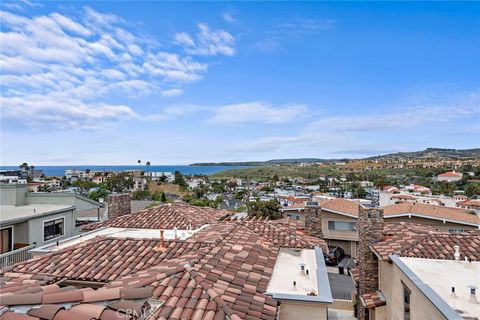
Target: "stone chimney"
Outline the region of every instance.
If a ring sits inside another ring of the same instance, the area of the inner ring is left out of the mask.
[[[322,224],[321,219],[321,208],[317,202],[310,201],[306,203],[304,211],[305,219],[305,233],[311,236],[314,236],[323,239]]]
[[[112,219],[123,215],[131,213],[131,199],[130,194],[114,194],[108,196],[107,201],[108,219]]]
[[[371,251],[370,246],[375,243],[384,239],[383,231],[384,229],[384,224],[383,209],[371,208],[367,208],[360,206],[358,217],[357,228],[359,237],[358,260],[359,278],[357,292],[357,300],[358,320],[368,320],[368,310],[362,306],[358,296],[368,293],[377,291],[379,287],[378,270],[378,257]]]

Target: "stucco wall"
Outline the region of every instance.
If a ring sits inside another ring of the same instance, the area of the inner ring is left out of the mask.
[[[303,320],[307,319],[326,320],[327,318],[327,306],[317,303],[308,303],[292,301],[282,301],[280,309],[279,320]]]
[[[25,195],[27,191],[27,184],[0,184],[0,205],[14,205],[18,206],[25,205]]]
[[[73,210],[66,210],[66,211],[46,216],[39,217],[32,219],[28,221],[29,234],[28,242],[32,243],[36,242],[38,246],[54,242],[58,240],[63,239],[70,237],[74,235],[74,229]],[[44,242],[43,239],[43,223],[55,219],[60,218],[65,217],[64,224],[64,236],[60,237]]]
[[[405,222],[420,224],[432,226],[442,232],[448,232],[448,229],[452,228],[471,229],[478,229],[475,227],[462,224],[453,223],[449,222],[443,223],[443,221],[429,219],[418,217],[410,217],[406,216],[402,217],[388,218],[388,216],[385,217],[385,222],[390,223],[397,223],[402,221]]]
[[[431,320],[446,319],[438,310],[410,280],[394,263],[390,264],[387,262],[379,261],[380,280],[379,287],[385,296],[387,303],[384,310],[379,310],[375,315],[375,320],[403,320],[404,318],[403,310],[404,306],[403,301],[403,289],[402,280],[411,292],[410,301],[410,319],[427,319]]]
[[[358,232],[354,231],[346,231],[328,230],[328,221],[339,221],[357,223],[358,218],[352,218],[338,214],[322,210],[321,213],[322,225],[322,229],[325,239],[351,240],[358,241]]]

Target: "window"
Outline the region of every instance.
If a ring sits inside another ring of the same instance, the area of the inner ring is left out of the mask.
[[[410,320],[410,296],[411,292],[408,288],[403,282],[403,292],[404,310],[404,319],[406,320]]]
[[[2,254],[8,252],[12,250],[12,235],[13,231],[12,226],[8,228],[0,229],[0,254]]]
[[[287,214],[287,218],[288,216],[289,218],[299,220],[300,218],[300,216],[299,215],[291,214]]]
[[[44,222],[44,241],[47,241],[64,235],[64,218],[60,218],[60,219],[51,220],[51,221]]]
[[[356,229],[355,224],[354,222],[334,221],[330,221],[329,220],[328,225],[329,230],[342,231],[355,231]]]

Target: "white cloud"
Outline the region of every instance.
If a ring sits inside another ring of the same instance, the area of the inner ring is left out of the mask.
[[[92,128],[92,120],[99,124],[131,118],[138,118],[136,112],[130,107],[124,104],[110,103],[116,97],[137,99],[143,95],[154,94],[161,96],[174,96],[183,93],[180,89],[163,89],[180,83],[198,81],[207,70],[207,63],[201,63],[177,53],[158,50],[155,41],[144,35],[118,16],[98,12],[88,7],[74,17],[54,12],[50,14],[31,17],[0,10],[2,25],[0,36],[0,68],[2,76],[1,87],[2,95],[1,118],[23,121],[28,114],[28,125],[63,125],[67,123],[74,128]],[[224,34],[213,32],[211,36],[220,40]]]
[[[174,89],[163,90],[161,93],[163,96],[168,97],[174,97],[179,96],[183,94],[183,90],[174,88]]]
[[[184,47],[186,52],[193,55],[198,55],[211,56],[220,55],[233,56],[235,53],[235,37],[225,30],[211,30],[206,23],[198,23],[199,32],[194,37],[184,32],[175,34],[174,38],[176,43]]]
[[[324,115],[321,119],[311,122],[307,122],[304,129],[291,136],[268,136],[240,143],[231,148],[231,152],[253,152],[258,153],[287,152],[301,154],[305,154],[305,150],[312,150],[311,156],[345,157],[373,155],[388,152],[404,150],[413,150],[426,147],[432,147],[432,145],[421,145],[430,140],[429,136],[432,132],[447,133],[445,126],[451,126],[459,120],[464,121],[480,114],[480,91],[470,93],[452,94],[438,93],[417,95],[406,100],[405,102],[389,106],[388,110],[396,111],[376,110],[359,115],[333,116]],[[472,137],[480,135],[480,127],[467,127]],[[454,125],[455,133],[463,130]]]
[[[336,21],[332,19],[313,18],[305,17],[295,17],[281,21],[277,21],[273,23],[271,29],[266,32],[261,40],[256,43],[255,47],[261,51],[268,52],[272,52],[285,47],[287,42],[304,37],[313,35],[332,29],[336,26]]]
[[[287,122],[303,116],[308,112],[307,106],[301,105],[279,106],[273,106],[267,103],[261,102],[249,102],[251,103],[232,104],[216,108],[213,112],[213,115],[210,119],[211,122],[223,124],[232,124],[256,122],[274,124]]]
[[[232,12],[226,11],[222,13],[222,17],[224,20],[225,21],[229,23],[235,22],[236,20]]]

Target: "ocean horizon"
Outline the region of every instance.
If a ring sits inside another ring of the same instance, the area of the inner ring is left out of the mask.
[[[45,176],[65,176],[65,170],[84,170],[89,169],[92,171],[109,171],[116,172],[130,170],[139,170],[139,165],[75,165],[53,166],[40,166],[35,166],[35,170],[43,170]],[[211,174],[230,169],[238,169],[245,168],[245,166],[202,166],[180,165],[150,165],[147,171],[154,172],[172,172],[179,171],[185,175],[203,174],[206,175]],[[0,170],[18,170],[19,166],[0,166]],[[143,170],[147,170],[146,166],[142,163],[141,168]]]

